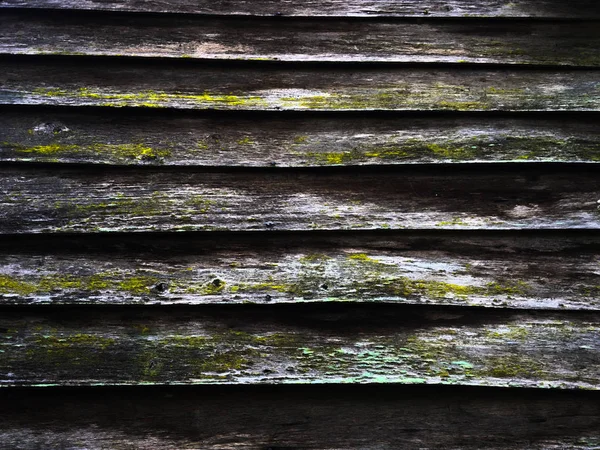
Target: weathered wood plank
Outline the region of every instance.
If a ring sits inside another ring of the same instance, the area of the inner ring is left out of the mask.
[[[275,387],[172,387],[166,388],[14,389],[0,391],[0,402],[11,406],[0,410],[0,440],[11,449],[65,448],[106,449],[156,448],[172,450],[193,449],[221,450],[227,448],[261,450],[268,449],[414,449],[433,448],[456,449],[596,449],[599,441],[600,403],[596,392],[543,391],[496,389],[370,386],[281,386]]]
[[[215,304],[334,302],[368,302],[406,304],[426,304],[531,309],[600,310],[600,236],[557,233],[531,234],[425,233],[409,234],[390,231],[383,235],[379,233],[343,234],[300,233],[291,236],[286,233],[194,236],[140,238],[135,236],[88,239],[83,238],[51,239],[12,238],[0,241],[0,303],[4,305],[52,305]]]
[[[0,8],[44,8],[59,9],[181,13],[231,15],[277,16],[346,16],[369,17],[378,16],[401,17],[410,16],[461,17],[539,17],[562,18],[600,18],[600,8],[595,0],[579,0],[575,2],[566,2],[562,0],[520,0],[508,3],[502,0],[471,0],[467,1],[411,0],[396,1],[392,0],[301,0],[296,0],[283,2],[276,0],[256,0],[249,2],[214,1],[204,0],[180,0],[176,1],[156,0],[113,0],[109,2],[101,0],[0,0]]]
[[[599,66],[600,22],[541,22],[470,20],[461,21],[395,22],[334,21],[259,19],[252,21],[245,19],[195,19],[143,17],[132,20],[130,15],[99,14],[87,15],[53,14],[33,15],[29,12],[15,14],[5,13],[0,18],[0,54],[24,54],[87,55],[214,59],[347,62],[460,62],[592,66]]]
[[[74,112],[62,110],[0,110],[0,161],[17,161],[134,165],[264,166],[298,167],[304,166],[353,165],[527,161],[600,162],[600,134],[595,117],[502,117],[482,118],[473,116],[416,118],[412,116],[386,117],[313,116],[297,115],[274,116],[220,115],[199,116],[124,112],[113,109],[106,113],[89,112],[82,108]]]
[[[512,386],[599,389],[600,385],[600,322],[598,314],[520,313],[507,310],[432,309],[421,306],[402,309],[395,305],[362,308],[345,304],[318,308],[301,305],[286,308],[282,306],[178,308],[169,310],[116,308],[110,309],[5,309],[0,319],[1,345],[0,362],[0,386],[19,386],[169,384],[372,383],[427,384],[451,384],[481,386]]]
[[[3,60],[3,70],[0,74],[0,104],[55,105],[166,107],[189,109],[260,110],[356,110],[533,111],[596,111],[600,109],[600,79],[594,70],[559,71],[456,68],[452,69],[396,67],[314,66],[300,65],[231,62],[194,64],[183,61],[153,63],[146,61],[106,61],[99,59],[86,59],[77,63],[71,58],[34,59],[13,57]]]
[[[596,172],[589,166],[569,166],[574,170],[524,167],[508,171],[504,168],[471,166],[450,172],[443,168],[418,170],[408,167],[408,171],[391,170],[349,171],[340,170],[328,172],[276,169],[272,170],[204,173],[179,170],[93,170],[15,167],[1,168],[0,234],[76,232],[81,233],[119,231],[191,231],[399,229],[503,229],[598,228],[600,224],[598,202],[600,191]]]

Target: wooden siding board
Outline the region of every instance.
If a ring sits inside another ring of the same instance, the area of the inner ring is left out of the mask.
[[[0,104],[31,105],[100,106],[112,107],[133,106],[161,108],[244,110],[383,111],[427,110],[432,111],[598,111],[600,106],[600,84],[596,70],[558,70],[552,71],[469,68],[381,67],[281,65],[266,66],[262,63],[215,63],[189,64],[185,61],[166,63],[109,61],[98,70],[102,60],[87,59],[76,64],[72,58],[45,59],[13,58],[3,60],[4,69],[0,75]]]
[[[302,167],[344,165],[422,164],[480,162],[585,162],[596,163],[600,161],[600,132],[595,118],[578,116],[546,117],[479,117],[473,115],[450,117],[442,115],[418,118],[411,115],[384,117],[334,115],[250,116],[239,113],[197,116],[185,114],[137,112],[133,114],[114,109],[100,112],[90,112],[83,108],[75,110],[17,110],[4,108],[0,113],[0,161],[80,163],[119,165]]]
[[[565,65],[580,66],[599,66],[600,22],[545,22],[469,20],[465,21],[386,22],[334,21],[260,19],[252,21],[197,18],[193,19],[144,17],[133,20],[130,16],[90,14],[82,17],[62,14],[33,15],[28,12],[17,14],[4,13],[0,18],[0,54],[94,55],[99,56],[253,60],[353,62],[469,63]]]
[[[1,386],[197,384],[374,383],[420,384],[453,384],[473,386],[494,386],[598,389],[600,385],[599,320],[596,314],[542,313],[491,310],[437,309],[424,307],[400,308],[389,305],[375,305],[379,308],[342,305],[285,307],[275,306],[157,309],[98,309],[91,315],[89,309],[38,309],[4,310],[0,322],[3,351],[0,355]]]
[[[5,305],[175,305],[313,303],[332,302],[470,306],[527,309],[600,310],[600,238],[596,236],[569,236],[559,232],[537,236],[506,233],[494,236],[472,233],[407,233],[389,232],[385,234],[365,233],[354,235],[326,234],[314,238],[310,232],[300,234],[220,235],[185,237],[110,237],[106,239],[66,238],[53,245],[51,239],[11,238],[0,243],[0,304]]]
[[[504,450],[527,449],[597,449],[600,415],[598,396],[593,392],[536,391],[501,389],[479,389],[372,386],[333,387],[308,386],[248,387],[213,387],[171,388],[13,389],[0,391],[0,402],[11,407],[0,411],[0,440],[10,449],[69,448],[104,449],[158,448],[171,450],[236,448],[252,450],[304,448],[335,449],[413,449],[434,448],[478,450],[482,448]]]
[[[0,214],[0,234],[43,233],[143,232],[154,231],[224,231],[406,229],[501,229],[598,228],[600,217],[598,202],[600,195],[596,173],[588,166],[566,169],[526,168],[509,170],[471,166],[449,173],[443,168],[400,172],[396,170],[351,172],[340,170],[324,173],[318,170],[309,171],[273,170],[226,172],[205,172],[160,170],[82,171],[77,168],[41,168],[12,166],[1,169],[2,207]]]
[[[600,8],[595,0],[581,0],[572,3],[561,0],[526,0],[511,2],[500,0],[441,1],[437,0],[420,1],[416,0],[404,0],[400,2],[392,0],[354,0],[348,1],[328,0],[324,1],[310,0],[282,2],[275,0],[263,0],[247,2],[182,0],[175,1],[157,0],[114,0],[109,2],[98,0],[1,0],[0,4],[1,8],[38,8],[84,10],[129,11],[140,12],[259,16],[308,16],[407,17],[528,17],[571,18],[600,18]]]

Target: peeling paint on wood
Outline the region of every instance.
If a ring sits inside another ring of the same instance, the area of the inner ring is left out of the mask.
[[[411,234],[389,232],[385,235],[363,233],[359,236],[324,235],[317,238],[308,233],[292,235],[196,236],[192,238],[154,237],[150,239],[128,237],[125,242],[116,237],[102,240],[78,238],[62,239],[59,245],[50,240],[12,239],[0,244],[0,302],[4,305],[77,304],[81,305],[174,304],[259,304],[321,302],[420,304],[532,309],[600,310],[600,238],[593,236],[567,236],[562,232],[541,236],[505,234],[488,237],[484,234]]]
[[[129,11],[140,12],[210,14],[221,15],[292,16],[343,16],[372,17],[376,16],[401,17],[537,17],[562,18],[600,18],[600,10],[595,0],[579,0],[575,2],[566,2],[562,0],[520,0],[509,2],[502,0],[486,0],[450,1],[428,0],[424,1],[412,0],[395,1],[391,0],[352,0],[348,1],[328,0],[296,0],[283,2],[276,0],[257,0],[249,2],[241,2],[197,0],[180,0],[176,1],[156,0],[113,0],[109,2],[100,0],[0,0],[0,8],[39,8],[85,10]]]
[[[386,117],[350,117],[339,114],[326,117],[301,115],[269,116],[249,116],[238,113],[198,116],[188,113],[175,115],[171,112],[158,114],[121,112],[112,108],[109,112],[95,113],[81,108],[73,112],[65,110],[0,111],[0,161],[16,161],[134,165],[299,167],[303,166],[368,165],[483,162],[600,162],[600,134],[596,119],[581,117],[479,117],[472,115],[457,117],[442,116],[422,118],[412,116]]]
[[[596,70],[560,71],[456,68],[444,69],[393,67],[372,68],[345,66],[317,67],[276,65],[269,67],[259,64],[227,62],[202,64],[131,62],[108,62],[98,71],[101,60],[92,61],[88,59],[75,64],[72,59],[34,59],[13,57],[3,61],[3,70],[0,74],[0,105],[42,105],[174,108],[191,109],[349,111],[387,110],[392,111],[415,110],[442,111],[597,111],[600,107],[600,83]]]
[[[19,14],[5,13],[0,19],[0,53],[40,55],[98,55],[102,56],[253,60],[356,62],[430,62],[528,64],[590,66],[599,66],[600,22],[565,22],[557,26],[556,22],[522,21],[502,22],[485,20],[406,22],[333,21],[260,19],[250,22],[246,19],[228,19],[142,17],[132,21],[130,15],[101,15],[97,13],[86,15],[52,14],[34,15],[30,11]]]
[[[176,174],[169,170],[135,171],[124,169],[119,171],[37,168],[23,168],[15,166],[1,169],[0,234],[74,232],[223,231],[405,229],[497,229],[598,228],[600,224],[599,188],[595,171],[588,166],[567,169],[529,168],[507,170],[472,166],[448,173],[444,168],[405,172],[395,170],[351,172],[340,170],[325,174],[318,171],[269,170],[236,172],[180,172]]]
[[[483,448],[503,450],[532,449],[595,449],[600,441],[598,427],[600,412],[598,395],[594,392],[536,391],[528,390],[374,386],[288,386],[271,387],[232,386],[145,388],[12,389],[0,391],[0,402],[11,407],[0,410],[0,440],[12,449],[67,448],[106,449],[157,448],[170,450],[193,449],[221,450],[231,448],[248,450],[314,448],[330,450],[347,449],[413,449],[434,448],[479,450]]]

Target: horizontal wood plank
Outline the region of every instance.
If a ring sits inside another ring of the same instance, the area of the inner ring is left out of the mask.
[[[577,235],[560,232],[532,235],[528,234],[440,233],[365,233],[350,235],[307,232],[291,235],[287,233],[193,236],[143,238],[134,236],[120,237],[51,239],[13,238],[0,241],[0,304],[5,305],[91,305],[157,305],[334,302],[450,305],[529,309],[600,310],[600,237],[593,235]]]
[[[145,57],[211,59],[353,62],[404,62],[485,63],[599,66],[600,22],[541,22],[469,20],[464,21],[396,22],[332,21],[261,19],[253,21],[198,18],[194,19],[145,17],[133,19],[128,15],[78,15],[52,14],[34,15],[27,13],[0,15],[0,54],[128,56]]]
[[[171,384],[358,383],[448,384],[478,386],[514,386],[600,389],[600,322],[598,314],[534,313],[482,310],[383,307],[373,308],[339,305],[318,308],[301,305],[288,308],[276,306],[171,309],[166,311],[155,309],[88,309],[5,310],[0,318],[0,385],[12,386]]]
[[[386,117],[310,116],[301,115],[283,116],[212,115],[203,117],[186,115],[131,113],[113,109],[104,113],[90,112],[83,108],[74,112],[62,110],[0,110],[0,161],[16,161],[134,165],[298,167],[341,165],[375,165],[429,163],[498,162],[600,162],[600,131],[594,117],[497,117],[479,118],[471,116],[417,118],[413,116]]]
[[[0,441],[12,449],[66,448],[105,449],[158,448],[167,450],[236,448],[250,450],[306,448],[315,449],[414,449],[433,448],[478,450],[482,448],[503,450],[532,449],[596,449],[599,441],[600,403],[595,392],[539,391],[496,389],[370,386],[334,387],[330,386],[226,387],[210,387],[51,389],[13,389],[0,391],[0,402],[11,407],[0,410]]]
[[[156,0],[113,0],[109,2],[100,0],[0,0],[0,8],[38,8],[86,10],[131,11],[137,12],[210,14],[221,15],[287,16],[347,16],[370,17],[377,16],[400,17],[428,16],[445,17],[537,17],[564,18],[581,18],[600,17],[600,8],[595,0],[581,0],[571,3],[560,0],[522,0],[511,2],[496,0],[441,1],[437,0],[404,0],[400,2],[392,0],[351,0],[347,1],[329,0],[296,0],[284,2],[273,0],[257,0],[250,2],[235,2],[200,0],[180,0],[176,1]]]
[[[31,105],[166,107],[188,109],[358,111],[368,110],[497,111],[597,111],[600,107],[600,83],[597,72],[592,70],[558,71],[456,68],[452,69],[396,67],[369,68],[337,65],[329,66],[281,65],[266,66],[262,63],[188,63],[184,61],[165,63],[123,61],[113,62],[91,59],[75,63],[72,58],[33,59],[12,57],[3,61],[3,70],[0,74],[0,104]]]
[[[207,172],[155,170],[134,171],[125,169],[118,171],[18,167],[14,166],[0,170],[2,197],[0,201],[0,230],[1,234],[130,231],[227,231],[393,229],[500,229],[598,228],[600,224],[598,201],[600,193],[594,168],[577,167],[572,170],[539,168],[489,169],[473,166],[450,172],[441,167],[436,171],[429,168],[400,172],[394,170],[349,172],[340,170],[330,172],[275,169],[258,171]]]

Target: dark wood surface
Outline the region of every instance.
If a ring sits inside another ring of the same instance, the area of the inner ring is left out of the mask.
[[[2,305],[168,305],[316,303],[328,302],[379,303],[553,310],[598,310],[600,306],[600,276],[597,270],[600,251],[600,237],[583,231],[521,232],[458,231],[446,232],[435,230],[430,232],[399,232],[323,233],[312,231],[301,233],[199,233],[190,238],[185,236],[155,235],[148,239],[138,235],[105,236],[92,238],[72,235],[58,239],[44,236],[9,237],[0,240],[0,301]]]
[[[445,448],[454,449],[592,449],[600,446],[598,398],[600,383],[600,234],[599,134],[600,88],[598,53],[600,7],[592,1],[443,2],[383,1],[273,2],[0,0],[0,404],[0,448],[345,449]]]
[[[115,108],[90,111],[84,108],[34,109],[17,110],[4,107],[0,111],[2,125],[0,141],[0,161],[125,165],[252,167],[302,167],[410,164],[456,164],[476,162],[579,162],[596,163],[600,161],[600,134],[595,116],[565,114],[548,116],[482,116],[475,113],[450,116],[442,114],[425,116],[414,113],[385,116],[334,114],[301,114],[214,113],[143,111],[120,110]]]
[[[21,449],[57,448],[118,449],[216,449],[233,448],[258,450],[275,449],[414,449],[433,448],[456,449],[596,449],[600,438],[600,397],[597,392],[570,392],[551,390],[495,389],[417,386],[411,387],[383,386],[311,386],[246,386],[103,388],[12,389],[0,391],[0,402],[11,407],[0,410],[0,439],[4,448]]]
[[[532,18],[543,17],[557,19],[568,18],[586,19],[591,18],[600,18],[600,8],[595,0],[579,0],[575,2],[566,2],[562,0],[521,0],[513,2],[494,0],[443,1],[435,0],[420,1],[416,0],[352,0],[348,1],[330,0],[296,0],[284,2],[276,0],[258,0],[241,2],[205,0],[113,0],[109,2],[102,0],[1,0],[0,8],[34,8],[72,10],[96,10],[165,13],[186,13],[212,15],[273,16],[346,17],[344,16],[374,17],[520,17]]]
[[[0,170],[0,187],[4,193],[1,199],[0,230],[1,234],[178,231],[221,231],[419,229],[523,229],[598,228],[600,224],[599,198],[600,190],[595,169],[588,166],[572,166],[568,169],[533,166],[507,169],[472,166],[449,172],[443,167],[429,167],[398,169],[345,171],[264,169],[260,171],[175,171],[157,168],[150,170],[111,169],[51,168],[8,166]]]
[[[600,82],[596,71],[557,69],[549,70],[529,69],[454,67],[431,68],[386,66],[377,68],[369,66],[269,64],[262,62],[235,62],[192,63],[185,61],[100,60],[96,58],[83,59],[64,57],[49,59],[3,58],[3,70],[0,74],[0,105],[44,105],[165,108],[215,110],[383,111],[598,111],[600,107]]]
[[[2,350],[0,358],[1,386],[21,386],[187,384],[378,383],[488,386],[598,389],[600,378],[600,322],[597,314],[448,308],[443,309],[424,306],[401,307],[393,305],[314,305],[310,308],[300,305],[248,305],[166,309],[113,308],[96,309],[93,315],[85,308],[6,309],[0,319]]]
[[[47,14],[34,15],[29,11],[16,14],[4,13],[0,18],[0,54],[90,55],[211,59],[353,62],[432,62],[594,66],[600,65],[597,49],[600,45],[600,21],[572,21],[559,24],[552,21],[501,21],[477,20],[420,22],[414,21],[328,21],[309,19],[284,20],[277,18],[255,20],[214,18],[174,19],[166,17],[105,14],[94,13],[83,15]]]

